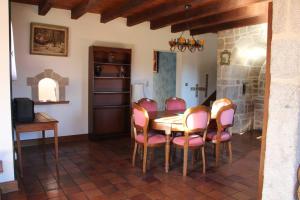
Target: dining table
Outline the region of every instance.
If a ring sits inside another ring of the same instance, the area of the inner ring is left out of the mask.
[[[185,110],[174,110],[172,111],[156,111],[148,112],[149,118],[149,128],[154,129],[152,130],[164,131],[164,132],[166,136],[165,155],[165,172],[168,173],[169,169],[170,152],[170,148],[171,138],[172,132],[184,132],[183,118]],[[214,124],[215,120],[215,118],[211,118],[211,120],[210,124]]]

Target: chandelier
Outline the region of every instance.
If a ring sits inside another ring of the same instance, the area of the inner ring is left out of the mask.
[[[203,39],[201,40],[197,40],[192,36],[188,39],[184,38],[183,35],[185,31],[182,31],[181,36],[175,39],[172,39],[169,41],[170,49],[173,53],[176,49],[176,47],[179,51],[183,52],[187,49],[191,50],[189,51],[191,52],[195,52],[196,50],[201,51],[204,49],[204,43],[205,43]],[[184,18],[188,19],[188,11],[191,7],[190,3],[185,5],[186,17]],[[189,30],[189,27],[188,22],[186,22],[187,30]]]

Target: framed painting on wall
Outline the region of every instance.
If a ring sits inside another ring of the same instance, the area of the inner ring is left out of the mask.
[[[68,27],[53,25],[37,23],[31,23],[30,50],[30,54],[44,55],[57,56],[68,56]]]
[[[225,50],[221,52],[220,59],[220,65],[230,65],[230,62],[231,52],[227,51],[229,50]]]

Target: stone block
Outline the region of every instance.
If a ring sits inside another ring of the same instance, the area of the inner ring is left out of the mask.
[[[277,38],[275,37],[272,43],[271,69],[271,71],[272,77],[276,78],[276,76],[283,78],[290,78],[294,76],[298,76],[300,73],[300,39],[294,40],[293,39],[288,37],[282,38],[283,37]]]
[[[29,86],[33,86],[38,84],[38,81],[34,78],[27,78],[27,85]]]
[[[52,69],[46,69],[44,72],[44,76],[47,77],[52,77],[53,71]]]
[[[224,87],[223,93],[225,96],[226,97],[232,99],[237,99],[238,97],[238,93],[239,93],[238,89],[240,89],[236,86],[226,86],[228,87]]]
[[[291,17],[288,18],[290,24],[289,27],[291,32],[298,35],[300,31],[300,1],[298,0],[291,0],[291,7],[289,7],[289,12]]]
[[[63,78],[59,80],[59,85],[65,86],[69,84],[69,79],[67,78]]]
[[[46,78],[45,74],[43,73],[45,72],[41,73],[34,77],[38,80],[38,81],[44,78]]]
[[[230,36],[233,35],[233,29],[229,29],[227,30],[226,30],[218,32],[218,37]]]
[[[54,72],[53,72],[50,77],[54,80],[58,82],[60,82],[58,81],[62,79],[62,77],[60,75]]]
[[[234,47],[234,43],[226,43],[224,47],[225,49],[230,50]]]
[[[273,25],[272,29],[273,35],[283,32],[287,30],[288,22],[288,20],[290,17],[288,8],[290,4],[290,0],[275,0],[277,1],[273,1]]]
[[[225,43],[233,43],[234,41],[234,37],[226,37],[225,39]]]
[[[245,66],[234,65],[230,65],[225,68],[222,68],[222,78],[231,78],[245,80],[247,77],[248,72],[248,68],[244,67]]]
[[[224,47],[224,43],[225,45],[224,39],[218,39],[218,49],[223,49]]]

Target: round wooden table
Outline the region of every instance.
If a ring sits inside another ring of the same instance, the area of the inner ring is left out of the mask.
[[[170,147],[171,133],[174,132],[179,132],[184,131],[183,124],[183,116],[184,110],[179,110],[175,111],[164,111],[148,112],[149,116],[149,125],[152,129],[157,130],[165,131],[166,137],[165,158],[165,171],[168,172],[169,170]]]

